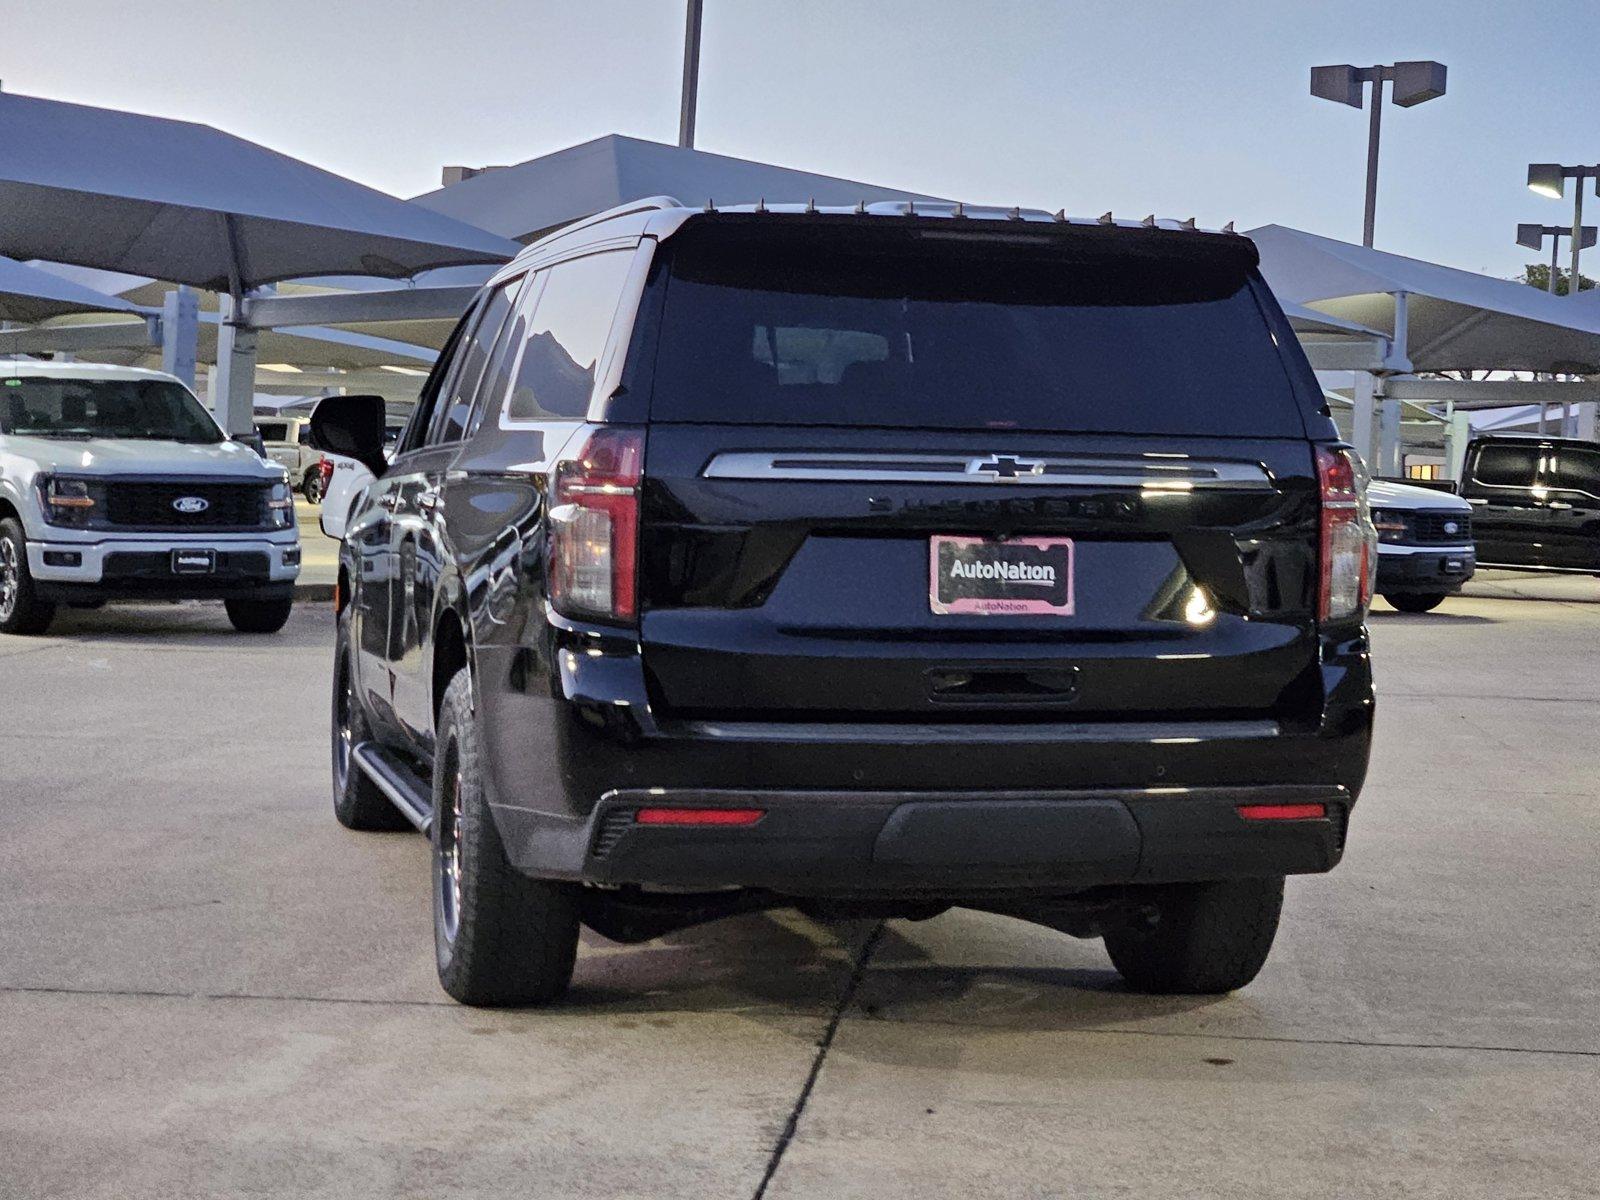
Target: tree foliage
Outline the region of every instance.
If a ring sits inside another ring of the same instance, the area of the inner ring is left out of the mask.
[[[1537,288],[1542,291],[1547,289],[1549,278],[1549,268],[1547,264],[1527,264],[1523,273],[1519,276],[1517,281]],[[1570,273],[1558,271],[1555,291],[1557,295],[1567,295],[1570,290]],[[1596,287],[1596,281],[1588,276],[1580,275],[1580,291],[1590,290]]]

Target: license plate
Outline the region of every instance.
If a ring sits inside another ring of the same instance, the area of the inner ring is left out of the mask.
[[[173,550],[171,560],[171,569],[174,574],[209,574],[214,572],[216,563],[214,550]]]
[[[1038,537],[997,540],[966,536],[936,535],[930,539],[930,607],[935,614],[1026,615],[1072,616],[1074,612],[1074,544],[1071,539]]]

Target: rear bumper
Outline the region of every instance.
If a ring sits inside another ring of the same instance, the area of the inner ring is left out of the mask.
[[[930,722],[687,720],[653,712],[637,651],[593,641],[556,650],[554,678],[542,675],[533,656],[479,644],[474,672],[491,807],[508,855],[521,872],[537,877],[692,888],[751,886],[802,895],[1064,891],[1117,883],[1197,880],[1325,871],[1339,862],[1346,819],[1365,781],[1375,706],[1366,632],[1354,629],[1345,637],[1325,636],[1318,656],[1283,702],[1299,719]],[[664,807],[714,805],[761,808],[760,822],[742,827],[637,826],[632,815],[645,803]],[[1329,806],[1318,822],[1245,822],[1240,805],[1279,803],[1284,796]]]
[[[1028,891],[1056,893],[1101,886],[1325,872],[1341,858],[1351,795],[1343,786],[1311,786],[1032,792],[894,792],[638,790],[612,792],[602,799],[581,832],[581,877],[592,882],[706,889],[735,885],[806,896],[923,895],[950,897]],[[676,826],[639,823],[639,810],[660,807],[754,809],[762,814],[753,824]],[[1288,820],[1250,820],[1240,814],[1241,805],[1322,805],[1326,816]],[[496,814],[514,858],[543,833],[536,822],[522,823],[515,810]]]
[[[1476,567],[1475,547],[1434,547],[1418,548],[1381,546],[1380,550],[1376,586],[1377,593],[1412,591],[1438,593],[1454,592],[1473,577]]]

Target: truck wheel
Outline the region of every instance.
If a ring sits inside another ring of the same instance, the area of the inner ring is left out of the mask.
[[[1383,598],[1394,608],[1404,613],[1425,613],[1439,606],[1446,598],[1446,593],[1422,593],[1409,592],[1401,593],[1384,594]]]
[[[323,495],[323,485],[321,471],[313,469],[306,472],[301,490],[307,502],[313,505],[320,505]]]
[[[280,600],[255,600],[231,599],[224,602],[227,614],[235,629],[240,632],[269,634],[279,632],[288,621],[293,605],[292,597]]]
[[[55,615],[55,605],[39,599],[35,591],[27,559],[25,535],[20,522],[13,518],[0,519],[0,634],[37,635],[46,632]]]
[[[1162,994],[1220,994],[1240,988],[1252,981],[1266,961],[1277,929],[1285,883],[1281,877],[1168,886],[1152,889],[1154,918],[1105,934],[1105,944],[1114,966],[1134,990]]]
[[[340,619],[337,633],[332,708],[332,768],[334,812],[337,820],[345,827],[360,831],[391,831],[409,829],[412,825],[366,774],[352,760],[352,749],[369,737],[364,711],[355,693],[352,646],[347,620]]]
[[[510,864],[486,800],[481,746],[472,707],[470,674],[463,668],[449,684],[438,715],[433,779],[432,868],[433,911],[438,975],[446,992],[461,1003],[477,1006],[535,1005],[550,1002],[564,993],[572,976],[579,934],[579,909],[574,885],[528,878]]]

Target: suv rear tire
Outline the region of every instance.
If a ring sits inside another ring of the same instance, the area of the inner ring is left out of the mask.
[[[25,534],[19,521],[14,518],[0,519],[0,634],[37,635],[46,632],[54,617],[57,606],[39,599],[35,591],[28,563]]]
[[[1383,599],[1398,611],[1415,614],[1426,613],[1438,607],[1446,598],[1446,593],[1436,593],[1399,592],[1390,594],[1383,594]]]
[[[347,828],[359,831],[393,831],[411,829],[411,823],[352,759],[353,748],[369,737],[365,715],[355,691],[352,641],[347,619],[341,619],[338,624],[332,705],[332,761],[333,803],[336,819]]]
[[[1154,919],[1106,933],[1104,941],[1114,966],[1133,989],[1156,994],[1219,994],[1242,988],[1255,978],[1268,957],[1279,924],[1285,881],[1280,877],[1168,886],[1152,889]]]
[[[439,978],[446,992],[461,1003],[477,1006],[538,1005],[561,997],[571,981],[579,935],[579,912],[575,885],[528,878],[510,864],[487,802],[479,737],[473,712],[470,673],[464,668],[448,684],[438,716],[432,798],[432,886],[436,955]]]
[[[237,631],[247,633],[269,634],[279,632],[289,620],[293,603],[292,598],[277,600],[230,599],[224,602],[229,620]]]

